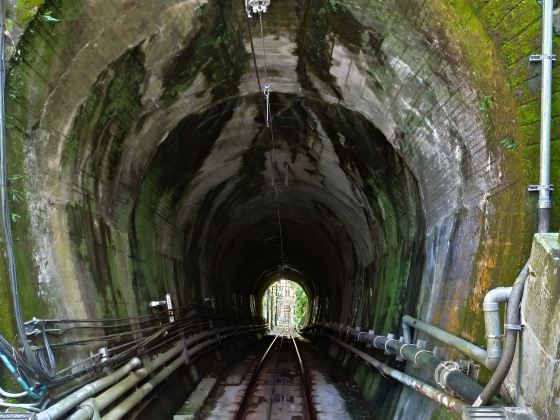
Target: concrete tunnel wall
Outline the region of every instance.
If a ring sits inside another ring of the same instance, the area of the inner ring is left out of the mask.
[[[538,66],[528,65],[528,55],[539,51],[540,11],[535,1],[302,1],[274,0],[264,20],[275,141],[274,168],[269,164],[270,138],[266,128],[241,4],[227,1],[168,1],[50,0],[33,9],[31,3],[15,7],[12,17],[17,27],[27,27],[16,45],[8,73],[8,119],[10,186],[22,194],[12,202],[18,268],[25,317],[103,317],[146,313],[149,302],[171,292],[175,304],[203,303],[219,310],[250,313],[267,277],[277,274],[281,265],[272,172],[278,186],[284,236],[286,269],[301,278],[311,298],[311,321],[333,321],[398,333],[400,317],[407,312],[483,345],[482,296],[493,286],[511,284],[528,253],[535,224],[535,199],[526,194],[526,185],[538,182]],[[402,416],[419,405],[430,414],[434,406],[407,391],[384,398],[385,379],[356,372],[365,394],[389,416],[396,410]],[[252,26],[261,78],[263,73],[257,25]],[[6,281],[0,288],[5,315],[10,311]],[[14,331],[9,315],[0,320],[3,331]],[[553,138],[554,163],[558,158],[558,137]],[[559,212],[553,209],[553,228],[558,229]],[[559,179],[559,165],[553,165],[553,182]]]

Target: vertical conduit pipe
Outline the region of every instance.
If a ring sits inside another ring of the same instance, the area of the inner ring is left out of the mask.
[[[509,300],[506,316],[505,334],[504,349],[500,360],[490,380],[473,405],[475,407],[487,404],[499,390],[510,369],[515,353],[518,335],[521,329],[520,320],[520,306],[523,294],[524,286],[528,271],[528,262],[521,272],[513,285]]]
[[[487,344],[487,356],[485,365],[491,369],[495,369],[498,364],[501,357],[503,348],[502,344],[501,321],[499,312],[500,304],[507,302],[512,291],[512,287],[499,287],[489,291],[485,296],[483,303],[483,309],[485,321],[485,325]]]
[[[542,11],[543,15],[542,22],[541,84],[541,115],[540,148],[540,174],[539,189],[538,212],[538,233],[545,233],[549,231],[550,223],[550,210],[551,206],[550,187],[550,144],[551,122],[552,77],[552,66],[554,59],[552,48],[553,24],[553,0],[543,0],[542,5]]]

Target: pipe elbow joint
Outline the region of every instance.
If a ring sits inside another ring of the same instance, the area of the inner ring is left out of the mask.
[[[499,354],[497,357],[487,357],[485,361],[485,367],[493,371],[494,370],[496,369],[498,365],[501,358],[501,350]]]
[[[483,303],[483,309],[486,313],[486,311],[493,311],[499,309],[499,304],[502,303],[507,302],[512,291],[512,287],[498,287],[491,290],[485,295]]]

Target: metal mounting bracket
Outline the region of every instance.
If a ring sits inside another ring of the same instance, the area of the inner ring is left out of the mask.
[[[253,13],[266,13],[267,10],[270,5],[270,0],[246,0],[245,2],[246,8],[246,12],[248,17],[251,18]]]
[[[554,191],[554,185],[550,184],[551,185],[546,185],[542,186],[538,184],[530,184],[528,187],[527,191],[530,192],[538,192],[542,189],[547,189],[552,192]]]
[[[149,307],[152,308],[156,308],[162,306],[166,307],[168,311],[169,316],[169,320],[170,322],[174,322],[175,320],[173,312],[173,309],[171,297],[169,293],[167,293],[165,297],[165,300],[155,301],[150,301],[149,303]]]
[[[533,63],[537,63],[541,62],[545,59],[548,59],[553,61],[554,63],[556,60],[556,55],[554,54],[549,55],[535,54],[531,54],[529,58],[529,62]]]

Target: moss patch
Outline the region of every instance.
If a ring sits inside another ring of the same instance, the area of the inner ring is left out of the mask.
[[[36,13],[43,4],[45,0],[16,0],[15,5],[15,21],[19,26],[24,26],[35,17]]]

